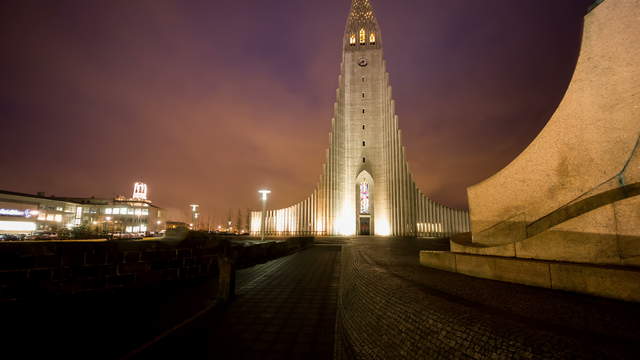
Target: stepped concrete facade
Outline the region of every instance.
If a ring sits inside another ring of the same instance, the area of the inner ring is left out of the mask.
[[[381,32],[370,0],[353,0],[346,27],[341,68],[328,148],[321,178],[312,194],[306,200],[284,209],[267,211],[263,222],[261,211],[251,212],[251,233],[257,236],[263,229],[267,235],[311,234],[322,235],[440,236],[469,231],[470,223],[467,211],[453,209],[434,202],[419,190],[410,173],[392,95],[392,90],[383,55]]]
[[[596,2],[585,17],[581,51],[571,83],[558,109],[538,136],[514,161],[489,179],[468,188],[472,236],[453,239],[451,244],[452,253],[423,253],[423,264],[477,276],[640,301],[640,138],[640,0],[608,0]]]

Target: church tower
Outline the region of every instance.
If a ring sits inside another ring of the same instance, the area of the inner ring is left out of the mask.
[[[329,141],[323,173],[312,195],[300,203],[285,209],[267,211],[265,219],[265,232],[270,235],[308,234],[325,235],[441,236],[458,232],[469,231],[468,212],[448,208],[434,202],[420,192],[410,174],[403,147],[391,89],[383,55],[381,32],[370,0],[353,0],[344,33],[342,61]],[[261,227],[261,212],[252,212],[252,234],[259,234]]]

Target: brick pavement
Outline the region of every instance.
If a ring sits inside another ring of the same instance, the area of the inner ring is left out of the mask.
[[[238,272],[237,299],[223,311],[219,309],[204,316],[139,355],[135,359],[177,358],[205,359],[209,358],[226,359],[329,359],[333,357],[334,345],[340,246],[319,246],[264,264]]]
[[[496,359],[520,358],[551,359],[637,358],[640,353],[640,305],[481,279],[420,267],[417,250],[429,248],[429,242],[406,239],[356,238],[345,240],[343,247],[338,319],[339,345],[338,358],[379,359]]]
[[[163,358],[174,357],[196,359],[216,358],[229,359],[428,359],[640,359],[640,305],[618,301],[469,277],[419,266],[418,250],[442,247],[442,242],[414,239],[386,239],[369,237],[346,239],[322,239],[311,249],[238,272],[238,299],[226,309],[212,311],[142,354],[138,358]]]

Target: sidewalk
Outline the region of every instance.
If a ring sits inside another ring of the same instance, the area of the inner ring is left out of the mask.
[[[238,272],[237,299],[224,311],[212,311],[139,355],[135,359],[178,358],[201,359],[332,359],[334,350],[335,324],[340,246],[315,246],[310,249]]]

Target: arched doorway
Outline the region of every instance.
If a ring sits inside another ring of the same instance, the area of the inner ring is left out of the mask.
[[[363,170],[356,178],[355,190],[356,196],[356,227],[358,235],[371,235],[375,233],[374,228],[374,207],[373,196],[374,182],[372,177],[368,172]]]

